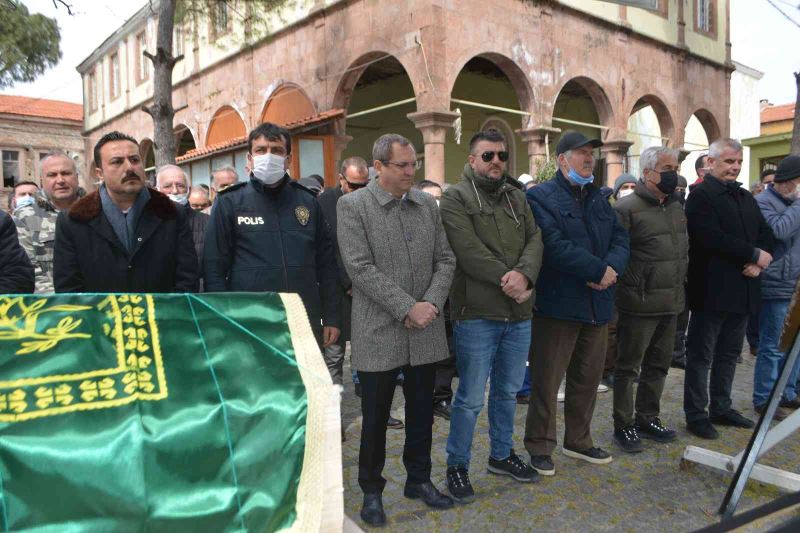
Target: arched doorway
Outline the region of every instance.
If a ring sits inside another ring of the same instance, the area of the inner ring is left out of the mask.
[[[707,154],[710,143],[721,136],[719,127],[717,122],[711,113],[705,110],[701,109],[692,114],[688,120],[684,132],[684,144],[683,148],[687,155],[681,166],[681,174],[685,176],[690,184],[697,180],[697,176],[695,169],[695,164],[698,157]]]
[[[230,106],[222,106],[216,111],[209,124],[205,146],[212,146],[233,139],[244,137],[247,135],[247,129],[244,121],[238,111]]]
[[[142,158],[146,175],[150,185],[155,186],[155,162],[154,145],[152,140],[145,138],[140,141],[139,146],[140,157]]]
[[[184,155],[191,150],[196,149],[197,145],[192,131],[185,124],[179,124],[175,126],[174,131],[176,139],[176,158]]]
[[[469,154],[469,140],[477,132],[491,127],[501,132],[507,138],[509,157],[507,172],[514,178],[530,171],[526,145],[514,130],[527,125],[530,116],[528,110],[532,101],[532,93],[525,76],[512,60],[498,54],[483,54],[469,59],[464,65],[456,78],[451,91],[451,109],[460,113],[461,142],[451,142],[450,136],[446,145],[446,174],[448,181],[458,180]]]
[[[274,91],[265,104],[260,117],[259,123],[269,122],[283,126],[316,115],[316,110],[313,104],[306,94],[299,86],[292,84],[284,84]]]
[[[638,99],[631,110],[627,124],[627,138],[633,143],[628,150],[627,172],[637,177],[641,176],[641,170],[639,160],[641,152],[649,147],[658,146],[666,146],[673,133],[674,127],[670,113],[659,97],[647,95]]]

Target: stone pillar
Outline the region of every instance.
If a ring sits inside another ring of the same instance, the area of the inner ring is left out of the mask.
[[[421,111],[407,114],[407,117],[414,122],[415,127],[421,131],[424,144],[424,159],[425,167],[424,178],[441,184],[445,184],[445,158],[444,147],[447,131],[452,127],[455,120],[459,115],[455,112],[445,111]]]
[[[625,160],[629,148],[633,143],[627,140],[616,140],[612,141],[605,141],[603,146],[600,148],[606,162],[606,185],[613,187],[615,181],[618,176],[623,173]]]
[[[333,134],[333,149],[334,169],[338,174],[342,159],[342,153],[353,139],[353,137],[349,135],[345,135]],[[367,161],[367,165],[371,165],[372,161]]]
[[[529,171],[530,175],[535,177],[540,166],[547,160],[548,148],[551,148],[556,137],[561,130],[557,128],[542,126],[534,128],[515,130],[526,144],[529,160]]]

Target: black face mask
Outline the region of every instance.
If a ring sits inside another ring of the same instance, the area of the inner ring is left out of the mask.
[[[659,190],[663,193],[667,195],[672,194],[675,190],[677,186],[678,182],[678,172],[673,170],[669,171],[660,172],[661,181],[656,185]]]
[[[686,197],[686,192],[684,191],[678,194],[678,201],[683,205],[685,205]]]

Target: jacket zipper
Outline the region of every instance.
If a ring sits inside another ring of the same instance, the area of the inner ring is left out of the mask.
[[[280,243],[281,256],[282,266],[282,273],[284,285],[284,292],[290,292],[288,284],[287,266],[285,258],[285,254],[283,237],[281,225],[280,220],[280,204],[276,198],[273,202],[275,208],[276,218],[278,229],[278,235]]]
[[[592,325],[597,323],[596,315],[593,304],[592,291],[595,290],[587,286],[588,294],[588,301],[592,319]],[[590,239],[589,240],[593,255],[597,255],[596,254],[595,246],[590,234],[589,235]],[[583,220],[584,226],[587,230],[587,233],[590,233],[589,230],[586,226],[586,217],[587,211],[584,207]],[[596,199],[592,199],[589,210],[590,212],[592,207]]]

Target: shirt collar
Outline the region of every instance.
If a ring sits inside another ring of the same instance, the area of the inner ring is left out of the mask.
[[[385,206],[393,201],[401,201],[405,200],[413,202],[419,205],[424,205],[424,199],[419,195],[426,194],[414,189],[410,190],[399,199],[395,197],[384,189],[378,184],[378,177],[369,182],[367,189],[371,191],[378,201],[381,206]]]

